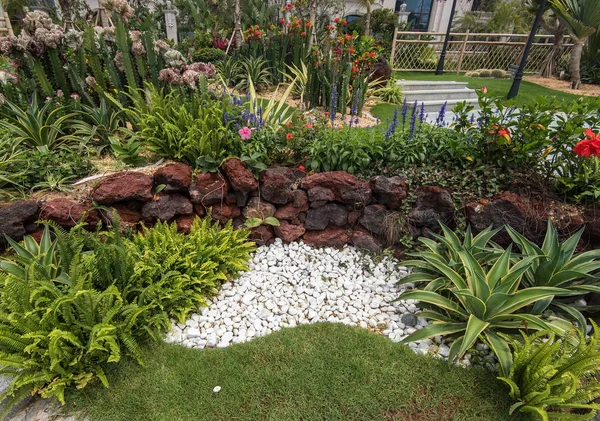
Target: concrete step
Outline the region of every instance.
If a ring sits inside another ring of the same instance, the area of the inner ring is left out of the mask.
[[[429,90],[436,90],[463,89],[467,89],[467,82],[441,81],[426,81],[404,80],[399,80],[395,83],[401,86],[404,92],[416,91]]]
[[[460,89],[427,90],[411,91],[403,92],[409,103],[414,102],[416,99],[419,103],[423,101],[431,101],[438,100],[442,101],[451,100],[459,100],[476,99],[478,98],[477,94],[474,90],[466,88]]]
[[[425,107],[425,113],[428,113],[430,119],[435,117],[440,110],[444,103],[447,103],[446,110],[449,112],[453,110],[458,103],[463,102],[474,106],[474,110],[478,110],[479,108],[477,99],[456,100],[436,100],[422,101],[418,102],[418,107],[419,111],[422,103]],[[408,108],[411,109],[412,105]]]

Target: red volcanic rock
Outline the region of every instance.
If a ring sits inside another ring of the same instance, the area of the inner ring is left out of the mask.
[[[176,192],[186,192],[191,184],[192,178],[192,168],[188,165],[181,163],[171,163],[158,169],[154,174],[154,181],[156,186],[161,185],[165,185],[163,192],[167,193]]]
[[[40,219],[53,221],[65,228],[71,228],[78,224],[82,219],[87,224],[86,228],[95,228],[100,220],[97,210],[90,210],[92,203],[80,203],[76,201],[64,198],[59,198],[46,202],[41,205]]]
[[[245,218],[256,218],[265,219],[274,216],[276,210],[275,206],[257,197],[252,197],[249,202],[247,206],[242,210],[242,213]]]
[[[93,200],[102,205],[110,205],[119,202],[131,200],[148,201],[152,199],[153,178],[151,176],[137,172],[122,172],[113,175],[101,181],[99,185],[92,191],[92,196]]]
[[[259,177],[260,183],[261,196],[266,200],[272,203],[279,204],[285,204],[292,200],[293,200],[293,186],[301,179],[305,176],[304,172],[295,168],[290,168],[280,167],[267,169],[261,172]]]
[[[142,216],[140,212],[131,209],[124,205],[118,204],[111,207],[111,210],[107,213],[107,217],[110,223],[114,224],[115,218],[119,218],[119,222],[121,230],[136,229],[138,224],[142,220]]]
[[[329,227],[320,231],[306,231],[303,237],[304,242],[315,247],[337,247],[339,248],[349,243],[351,237],[347,231],[338,227]]]
[[[320,197],[327,197],[328,201],[331,196],[336,201],[357,206],[365,205],[371,203],[371,189],[367,183],[359,180],[354,176],[344,171],[331,171],[312,175],[302,180],[300,187],[304,190],[308,191],[309,201],[312,196],[319,201],[321,201]],[[327,190],[332,192],[328,194]]]
[[[362,215],[359,220],[360,224],[370,232],[379,235],[385,234],[386,221],[386,217],[391,213],[384,205],[370,205],[365,208]]]
[[[154,200],[144,203],[141,210],[142,217],[147,221],[150,222],[157,220],[166,221],[173,219],[177,215],[188,215],[193,213],[193,208],[192,204],[188,198],[180,194],[170,194],[160,193]]]
[[[197,174],[193,182],[189,188],[189,192],[192,203],[204,205],[206,207],[211,205],[223,203],[227,200],[227,196],[230,189],[229,183],[218,173],[207,173],[205,174]]]
[[[40,204],[34,200],[20,200],[0,207],[0,245],[6,245],[5,235],[16,241],[20,241],[27,232],[26,226],[36,221]]]
[[[221,169],[227,177],[233,189],[241,192],[248,193],[258,189],[258,183],[253,174],[247,168],[246,164],[237,158],[231,158],[222,163]]]
[[[396,176],[395,177],[375,176],[370,179],[369,184],[371,188],[374,200],[392,210],[399,210],[403,201],[407,195],[408,187],[404,178]]]
[[[304,234],[306,230],[303,225],[293,225],[284,220],[280,222],[280,226],[274,227],[274,231],[276,236],[280,238],[287,243],[292,242],[297,240]]]
[[[234,204],[216,204],[209,207],[212,211],[212,218],[217,221],[224,223],[241,215],[241,212],[238,206]]]
[[[191,215],[183,215],[178,217],[175,222],[179,231],[188,234],[190,233],[193,223],[197,217],[197,215],[189,214]]]
[[[381,250],[381,246],[379,242],[364,229],[359,229],[353,232],[351,240],[353,245],[358,248],[367,250],[374,253],[379,253]]]
[[[305,222],[305,226],[307,230],[321,230],[325,228],[329,225],[342,226],[346,225],[348,220],[348,212],[340,205],[333,203],[329,203],[316,209],[309,209]]]
[[[249,239],[253,240],[257,245],[271,245],[274,241],[274,236],[272,227],[267,225],[261,225],[251,229],[251,233]]]
[[[454,203],[451,194],[446,190],[436,186],[423,186],[417,190],[415,206],[409,213],[409,219],[412,224],[418,227],[425,227],[435,232],[440,232],[439,221],[451,227],[454,227]]]

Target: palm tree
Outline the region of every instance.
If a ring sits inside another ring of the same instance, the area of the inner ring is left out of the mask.
[[[572,89],[579,89],[581,84],[580,71],[580,65],[582,53],[585,41],[590,36],[597,30],[600,24],[600,0],[550,0],[550,5],[559,18],[564,21],[567,27],[574,45],[571,54],[570,66],[571,86]]]
[[[317,4],[317,0],[309,0],[309,13],[310,17],[309,17],[311,24],[311,32],[309,42],[309,50],[310,50],[313,44],[316,43],[317,32],[316,33]]]
[[[563,53],[563,49],[565,29],[565,25],[564,21],[560,19],[551,7],[547,7],[546,11],[547,13],[541,20],[540,25],[547,31],[554,36],[552,48],[541,73],[541,76],[545,78],[551,78],[555,75],[558,62]],[[536,14],[541,5],[539,0],[526,0],[525,5],[532,17]]]
[[[364,35],[369,37],[370,33],[370,24],[372,9],[372,7],[376,0],[358,0],[357,2],[359,6],[364,7],[366,10],[365,21],[365,30]]]

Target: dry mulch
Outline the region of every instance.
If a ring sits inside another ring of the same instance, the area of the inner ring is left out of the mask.
[[[555,90],[575,95],[592,96],[600,96],[600,85],[582,84],[580,89],[576,90],[570,89],[570,81],[553,78],[544,78],[540,76],[526,76],[524,80]]]

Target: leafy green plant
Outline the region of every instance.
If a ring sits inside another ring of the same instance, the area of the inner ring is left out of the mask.
[[[110,138],[118,133],[124,124],[123,119],[123,110],[116,111],[111,108],[103,97],[98,107],[81,104],[80,119],[73,122],[71,128],[75,130],[74,136],[81,136],[86,145],[95,148],[99,154],[111,144]]]
[[[266,225],[275,226],[280,226],[280,222],[277,218],[273,217],[268,217],[263,219],[258,217],[252,217],[245,220],[244,226],[248,228],[254,228],[264,224]]]
[[[250,89],[251,84],[253,84],[255,88],[259,90],[263,89],[270,84],[270,73],[267,61],[260,57],[243,57],[240,62],[241,70],[239,79],[236,85],[236,89],[245,91]]]
[[[78,140],[77,138],[67,134],[65,132],[72,124],[72,120],[76,113],[70,112],[66,112],[66,108],[62,106],[56,106],[51,101],[47,102],[40,108],[37,98],[34,94],[31,103],[25,110],[15,104],[9,101],[6,102],[6,106],[2,111],[2,119],[0,119],[0,127],[4,128],[13,136],[15,140],[30,148],[36,148],[43,152],[51,151],[61,146]]]
[[[583,233],[583,228],[563,242],[559,242],[558,233],[549,219],[545,237],[541,247],[525,237],[510,226],[505,227],[513,242],[520,247],[522,257],[535,257],[524,275],[523,285],[530,287],[557,287],[570,291],[569,296],[558,300],[548,297],[535,303],[531,311],[535,314],[541,314],[549,307],[556,311],[562,313],[576,321],[581,331],[585,333],[586,329],[585,319],[573,302],[590,293],[600,293],[600,285],[598,285],[598,275],[600,271],[600,250],[596,249],[580,253],[574,253]]]
[[[215,64],[227,58],[227,54],[222,50],[217,48],[207,47],[208,48],[203,48],[196,50],[191,53],[192,58],[194,62],[198,62],[211,63]]]
[[[523,312],[524,308],[546,298],[567,294],[566,290],[556,287],[538,286],[521,289],[522,277],[536,257],[532,256],[523,258],[514,263],[510,247],[493,259],[482,258],[477,248],[465,247],[451,230],[444,226],[445,246],[453,249],[448,252],[459,258],[455,260],[445,261],[438,243],[420,240],[430,250],[414,254],[417,259],[404,262],[404,265],[415,268],[415,273],[425,278],[432,279],[435,288],[426,286],[421,290],[408,291],[401,294],[399,299],[405,300],[410,299],[419,300],[424,308],[420,315],[434,321],[431,325],[413,333],[404,339],[404,343],[448,334],[453,342],[450,351],[449,360],[460,358],[479,339],[488,344],[499,360],[500,372],[504,375],[509,372],[512,363],[511,356],[507,343],[497,333],[501,330],[512,330],[526,327],[538,330],[553,330],[564,331],[567,323],[561,323],[559,319],[546,320],[540,316]]]
[[[511,414],[516,410],[533,415],[542,421],[557,420],[591,420],[600,406],[592,401],[600,397],[600,385],[597,376],[600,371],[600,331],[597,325],[591,320],[594,330],[593,335],[586,339],[585,335],[578,330],[558,339],[556,333],[551,331],[540,331],[528,336],[522,332],[523,341],[502,335],[513,347],[514,362],[508,375],[498,378],[510,386],[510,395],[516,402],[510,409]]]
[[[239,61],[237,57],[227,57],[227,58],[215,64],[217,71],[225,86],[230,87],[236,86],[241,76],[243,70]]]
[[[349,128],[340,130],[332,129],[326,129],[319,132],[310,149],[310,167],[316,171],[325,171],[342,170],[350,173],[365,172],[370,168],[374,167],[378,161],[384,158],[384,141],[381,131],[375,128],[369,129],[353,129]]]
[[[401,105],[404,97],[401,85],[396,84],[396,81],[392,76],[383,87],[370,87],[370,91],[372,95],[376,97],[385,102]],[[371,85],[381,83],[377,80],[369,84]]]
[[[136,125],[139,129],[137,135],[150,151],[158,156],[172,158],[184,161],[192,165],[196,165],[198,159],[207,156],[218,159],[226,155],[237,155],[239,144],[239,137],[235,139],[224,121],[224,104],[220,101],[204,101],[201,97],[194,95],[187,95],[183,92],[174,90],[166,94],[150,86],[147,94],[147,98],[137,101],[134,109],[129,111],[131,118],[135,119]]]
[[[277,101],[276,97],[279,86],[278,84],[276,91],[272,95],[268,103],[264,106],[260,104],[253,80],[250,76],[247,81],[248,83],[249,100],[248,104],[249,112],[255,115],[260,115],[264,126],[271,127],[277,127],[290,121],[293,116],[293,112],[290,112],[289,107],[286,102],[296,84],[297,79],[292,80],[282,95]]]
[[[142,144],[134,134],[127,139],[122,139],[116,136],[112,136],[110,139],[110,147],[115,157],[126,164],[134,167],[146,165],[147,161],[144,157],[139,155]]]
[[[5,413],[28,395],[38,394],[45,398],[55,398],[64,404],[64,392],[67,387],[83,388],[89,383],[98,380],[109,386],[103,368],[106,363],[115,363],[120,360],[123,349],[140,363],[141,354],[135,336],[136,319],[149,308],[125,303],[117,288],[113,286],[101,291],[95,290],[92,284],[92,273],[85,263],[87,257],[82,251],[82,243],[59,244],[58,240],[52,241],[48,227],[46,227],[39,244],[30,236],[25,237],[23,246],[8,238],[15,254],[0,261],[0,358],[3,366],[0,373],[12,376],[13,380],[0,399],[6,399]]]
[[[189,312],[207,304],[205,299],[215,293],[220,284],[241,271],[247,270],[246,263],[255,246],[246,240],[250,232],[243,230],[234,230],[230,222],[222,228],[216,223],[209,222],[209,218],[202,220],[197,218],[192,225],[189,235],[178,232],[176,224],[158,222],[153,228],[147,228],[133,237],[130,249],[134,263],[134,271],[123,294],[128,300],[132,295],[136,295],[139,303],[154,303],[162,311],[183,323]]]

